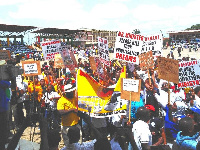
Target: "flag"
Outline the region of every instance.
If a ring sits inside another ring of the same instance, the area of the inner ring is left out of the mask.
[[[115,92],[118,91],[120,92],[121,90],[121,80],[122,78],[126,78],[126,67],[125,65],[122,69],[119,79],[116,84],[116,86],[114,90]]]
[[[91,76],[80,69],[79,69],[77,73],[77,84],[78,104],[78,109],[79,111],[90,112],[90,116],[99,118],[112,116],[113,115],[125,115],[126,113],[126,107],[127,103],[126,100],[122,101],[119,97],[119,99],[114,101],[115,102],[111,102],[111,98],[113,95],[114,89],[112,88],[108,88],[103,86],[91,77]]]
[[[77,84],[78,96],[97,96],[102,99],[105,100],[107,100],[111,98],[113,91],[113,89],[110,89],[103,86],[99,83],[93,78],[85,72],[80,69],[78,71],[77,80]]]

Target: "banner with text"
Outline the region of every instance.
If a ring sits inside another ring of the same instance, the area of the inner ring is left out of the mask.
[[[102,63],[108,66],[110,66],[109,52],[108,45],[108,40],[104,38],[98,37],[98,47],[100,59]]]
[[[193,86],[199,85],[200,81],[200,60],[195,60],[191,61],[187,61],[179,62],[179,81],[178,88],[195,87]]]
[[[59,54],[60,52],[60,50],[61,44],[59,40],[53,40],[51,41],[41,42],[42,50],[44,57],[45,61],[46,60],[54,59],[55,55],[55,54]]]
[[[152,51],[154,57],[156,57],[161,56],[162,42],[162,36],[161,34],[149,36],[146,36],[129,33],[121,32],[119,31],[116,38],[114,53],[114,57],[117,59],[132,63],[139,64],[139,60],[138,55],[145,52]]]

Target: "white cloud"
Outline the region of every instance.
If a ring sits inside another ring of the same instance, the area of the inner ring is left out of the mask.
[[[162,7],[157,6],[159,5],[141,5],[136,8],[135,7],[132,11],[132,15],[135,22],[139,26],[141,30],[150,30],[148,31],[155,30],[161,30],[159,29],[166,31],[169,29],[174,30],[183,30],[188,27],[189,27],[193,24],[196,24],[200,18],[200,13],[198,9],[199,3],[200,5],[200,0],[196,0],[191,2],[186,6],[185,7],[177,6],[173,6],[168,8]]]
[[[19,4],[20,3],[27,2],[27,0],[3,0],[0,2],[0,6],[13,5]]]
[[[81,6],[77,1],[73,0],[74,1],[68,0],[56,0],[58,1],[52,0],[41,0],[43,1],[37,0],[31,0],[27,3],[25,3],[19,6],[19,8],[17,12],[10,12],[9,14],[12,18],[19,19],[24,19],[29,18],[46,20],[50,20],[54,21],[59,20],[64,20],[65,18],[68,20],[73,20],[80,15],[84,15],[86,13],[81,10]]]
[[[159,6],[155,4],[147,5],[137,5],[137,7],[129,7],[125,4],[131,5],[131,0],[111,0],[104,3],[98,3],[91,8],[93,9],[84,9],[80,2],[77,0],[12,0],[8,0],[3,3],[6,4],[17,4],[17,10],[12,10],[12,12],[9,12],[9,16],[13,19],[19,20],[32,19],[39,19],[45,22],[53,22],[45,27],[58,27],[54,26],[56,21],[62,22],[62,24],[58,26],[61,28],[77,29],[82,27],[87,28],[101,29],[110,30],[117,30],[131,31],[135,29],[140,29],[142,33],[145,32],[151,32],[163,30],[161,31],[165,32],[171,30],[182,30],[194,24],[198,23],[198,20],[200,20],[200,13],[199,8],[200,0],[196,0],[188,2],[186,6],[172,6],[167,8]]]

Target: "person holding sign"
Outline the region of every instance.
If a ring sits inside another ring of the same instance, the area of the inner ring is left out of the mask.
[[[159,90],[158,89],[158,86],[155,80],[154,70],[153,69],[149,69],[149,77],[145,80],[146,94],[146,104],[148,104],[154,106],[155,110],[154,115],[154,117],[157,117],[159,114],[159,108],[158,103],[154,95],[155,91]]]

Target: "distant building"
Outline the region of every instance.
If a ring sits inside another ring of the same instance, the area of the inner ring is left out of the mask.
[[[80,34],[75,36],[75,41],[79,41],[82,46],[97,46],[98,42],[97,36],[98,37],[104,38],[108,39],[108,46],[109,48],[113,48],[115,46],[115,42],[117,34],[117,31],[108,31],[104,30],[88,29],[82,29],[80,30],[85,30],[85,32],[83,32]]]
[[[168,31],[167,33],[169,34],[169,38],[173,41],[177,42],[181,42],[181,41],[189,43],[194,42],[192,43],[199,42],[200,42],[200,30],[184,30],[182,31]]]

